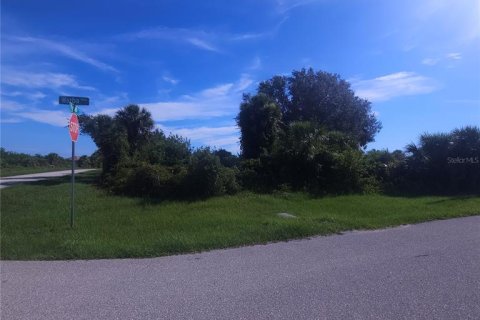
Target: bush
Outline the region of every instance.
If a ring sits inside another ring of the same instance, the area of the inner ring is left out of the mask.
[[[226,168],[221,165],[219,157],[212,153],[209,148],[201,148],[193,153],[188,169],[188,174],[186,178],[186,183],[188,194],[189,196],[198,197],[206,197],[225,194],[233,194],[239,190],[239,186],[236,180],[236,170],[231,168]]]
[[[236,169],[229,168],[223,167],[225,168],[221,168],[220,172],[219,181],[220,179],[220,184],[222,187],[221,194],[229,194],[231,195],[236,193],[240,191],[240,185],[238,184],[236,176],[237,176],[239,171],[235,168]]]
[[[165,198],[178,198],[183,196],[183,189],[184,179],[186,175],[186,171],[184,167],[169,167],[158,165],[153,165],[146,163],[142,163],[134,167],[121,167],[112,179],[112,185],[115,192],[133,196],[143,196]]]

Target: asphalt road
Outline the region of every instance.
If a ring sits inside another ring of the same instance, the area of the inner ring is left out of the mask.
[[[48,172],[41,173],[29,174],[12,176],[8,177],[4,177],[0,178],[0,189],[5,188],[11,185],[20,183],[37,181],[64,176],[71,174],[71,170],[64,170],[60,171]],[[76,169],[75,174],[90,171],[96,169]]]
[[[476,216],[375,231],[355,232],[325,237],[177,256],[149,259],[36,262],[1,262],[1,319],[259,319],[480,319],[480,216]]]

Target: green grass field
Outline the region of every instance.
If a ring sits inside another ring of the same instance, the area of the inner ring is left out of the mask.
[[[63,170],[67,170],[71,168],[70,166],[61,166],[53,167],[47,166],[49,167],[21,167],[1,168],[0,171],[0,177],[6,177],[18,175],[28,174],[39,173],[57,171]]]
[[[69,225],[69,177],[60,179],[10,187],[1,191],[1,259],[76,259],[142,257],[151,257],[306,237],[314,235],[325,235],[353,229],[373,229],[432,220],[480,214],[480,197],[418,197],[410,198],[375,195],[357,195],[317,198],[312,198],[304,194],[261,195],[248,193],[193,202],[155,202],[142,199],[113,196],[93,186],[96,172],[77,177],[76,225],[72,230]],[[281,212],[287,212],[298,217],[293,219],[285,219],[276,215]]]

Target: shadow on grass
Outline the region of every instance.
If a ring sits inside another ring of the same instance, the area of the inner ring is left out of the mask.
[[[476,198],[480,197],[480,195],[459,195],[457,196],[453,196],[449,198],[445,199],[441,199],[433,201],[427,202],[427,204],[440,204],[450,202],[467,200],[469,199]]]
[[[421,190],[388,190],[380,193],[380,194],[392,197],[412,198],[429,197],[435,196],[442,197],[450,197],[450,199],[438,200],[440,201],[459,200],[480,197],[480,192],[476,191],[455,191],[457,192],[447,190],[443,191]]]
[[[75,183],[94,185],[99,185],[100,179],[100,171],[91,171],[87,172],[75,174]],[[51,178],[42,180],[30,182],[25,182],[25,184],[37,186],[53,186],[61,184],[68,183],[71,181],[71,176],[70,175],[66,176]]]

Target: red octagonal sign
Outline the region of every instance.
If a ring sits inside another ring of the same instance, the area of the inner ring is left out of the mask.
[[[78,138],[79,132],[79,124],[77,115],[74,113],[73,113],[69,121],[69,131],[71,139],[74,142],[76,142]]]

